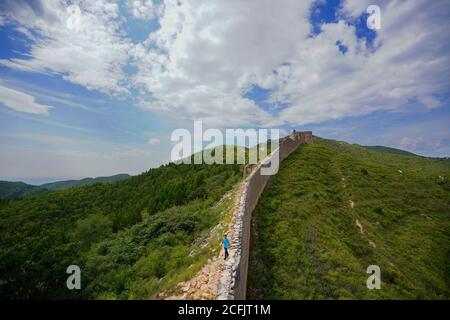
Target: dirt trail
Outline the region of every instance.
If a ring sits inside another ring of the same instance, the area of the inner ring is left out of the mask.
[[[186,299],[205,300],[217,300],[220,281],[224,267],[224,252],[222,249],[218,255],[207,261],[209,262],[193,277],[189,280],[179,283],[175,289],[175,292],[167,296],[161,293],[160,297],[166,300],[182,300]],[[228,238],[231,239],[233,235],[233,226],[237,212],[244,182],[241,182],[236,189],[232,192],[233,200],[233,205],[231,209],[232,218],[225,229],[228,230]],[[217,246],[221,246],[221,243],[217,243]],[[234,244],[230,243],[231,247]]]
[[[374,249],[378,248],[377,247],[376,243],[368,238],[366,234],[365,233],[364,228],[362,224],[359,220],[360,219],[355,219],[355,221],[354,222],[360,233],[368,242],[370,246]],[[352,210],[355,208],[355,204],[353,200],[351,199],[349,199],[349,205]],[[344,188],[346,188],[346,184],[345,183],[346,180],[343,176],[341,179],[341,184],[342,184]]]
[[[361,234],[364,234],[364,230],[362,225],[358,219],[356,219],[355,222],[356,226],[358,227]]]

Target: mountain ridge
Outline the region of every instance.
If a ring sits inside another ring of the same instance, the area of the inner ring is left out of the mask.
[[[318,139],[314,144],[301,147],[282,163],[278,174],[271,179],[263,193],[253,214],[249,274],[247,291],[250,299],[446,299],[450,297],[448,269],[450,262],[448,252],[450,245],[450,166],[440,159],[411,155],[399,154],[388,149],[378,150],[326,139]],[[370,290],[366,287],[367,269],[371,265],[378,265],[381,271],[381,290]]]
[[[94,178],[89,177],[78,180],[64,180],[36,185],[30,184],[20,181],[16,182],[8,181],[0,181],[0,200],[5,200],[15,198],[43,193],[51,191],[60,190],[98,183],[109,183],[126,179],[132,176],[125,174],[117,174],[110,176],[102,176]]]

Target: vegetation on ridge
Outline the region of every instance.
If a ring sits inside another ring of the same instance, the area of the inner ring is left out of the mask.
[[[262,196],[254,213],[251,243],[248,288],[248,298],[253,299],[450,299],[450,265],[450,167],[448,162],[418,156],[373,150],[340,142],[319,139],[315,144],[302,146],[282,163],[279,173],[271,179]],[[368,276],[366,270],[369,265],[378,265],[381,269],[381,290],[367,290],[366,283]]]
[[[200,247],[196,240],[204,237],[218,223],[225,208],[213,205],[242,178],[243,165],[206,165],[168,164],[122,181],[106,184],[98,184],[62,190],[0,202],[0,299],[55,298],[126,298],[142,299],[151,297],[159,290],[174,284],[181,277],[185,277],[207,259],[208,247]],[[68,290],[66,286],[66,268],[73,264],[81,267],[82,290]]]
[[[104,177],[90,178],[86,178],[79,180],[67,180],[59,181],[38,185],[30,185],[24,182],[20,182],[0,181],[0,200],[3,200],[21,197],[34,194],[38,194],[55,190],[59,190],[76,187],[80,187],[85,185],[89,185],[99,183],[108,183],[123,180],[131,177],[127,174],[118,174],[112,176]]]

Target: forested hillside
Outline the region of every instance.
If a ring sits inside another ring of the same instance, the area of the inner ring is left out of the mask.
[[[96,184],[0,202],[0,298],[149,298],[159,289],[174,283],[187,272],[195,272],[195,264],[206,258],[206,252],[199,249],[196,255],[191,252],[195,240],[204,236],[219,220],[224,208],[213,204],[242,178],[243,165],[202,165],[168,164],[122,181],[108,184]],[[73,264],[79,265],[82,273],[82,290],[69,291],[66,287],[66,267]]]
[[[41,188],[37,186],[30,185],[23,182],[18,182],[0,181],[0,200],[2,200],[20,197],[28,195],[43,193],[48,191],[48,190]]]
[[[77,187],[99,183],[107,183],[124,180],[130,177],[128,174],[119,174],[111,176],[103,177],[90,178],[86,178],[78,180],[66,180],[49,183],[43,184],[38,187],[44,188],[51,191]]]
[[[66,180],[43,184],[41,185],[32,185],[22,182],[0,181],[0,200],[3,200],[21,197],[33,194],[38,194],[47,192],[55,190],[59,190],[93,184],[98,183],[108,183],[123,180],[131,177],[127,174],[118,174],[112,176],[104,177],[90,178],[86,178],[78,180]]]
[[[248,299],[450,299],[450,265],[450,166],[448,161],[426,158],[378,147],[372,149],[340,142],[318,139],[315,144],[302,146],[282,163],[279,173],[271,179],[260,200],[253,216],[248,287]],[[369,265],[378,265],[381,270],[381,290],[367,290],[366,283],[368,276],[366,270]]]

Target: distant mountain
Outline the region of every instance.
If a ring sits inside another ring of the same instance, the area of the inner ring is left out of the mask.
[[[387,153],[400,155],[417,156],[419,156],[415,154],[404,150],[389,147],[381,146],[365,146],[363,147],[371,150]]]
[[[364,148],[385,153],[393,154],[397,155],[414,156],[418,157],[427,158],[426,156],[423,156],[415,154],[414,153],[399,149],[389,147],[381,146],[363,146]],[[440,161],[450,162],[450,158],[448,157],[428,157],[428,158]]]
[[[89,185],[97,183],[109,183],[126,179],[131,176],[127,174],[118,174],[108,177],[86,178],[79,180],[69,180],[43,184],[38,186],[32,185],[22,182],[18,182],[0,181],[0,200],[3,200],[31,195],[57,190],[79,187],[86,185]]]
[[[29,185],[23,182],[16,182],[0,181],[0,200],[2,200],[19,197],[34,194],[43,193],[49,191],[38,186]]]
[[[56,190],[60,190],[69,188],[80,187],[80,186],[89,185],[97,183],[108,183],[122,180],[126,179],[131,176],[127,174],[118,174],[113,176],[105,177],[90,178],[86,178],[79,180],[71,180],[59,181],[51,183],[42,184],[40,187],[51,191]]]

